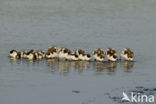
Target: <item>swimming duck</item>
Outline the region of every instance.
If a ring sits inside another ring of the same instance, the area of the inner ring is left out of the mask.
[[[70,54],[70,56],[71,60],[75,61],[79,60],[78,55],[74,54]]]
[[[48,48],[48,51],[51,52],[57,52],[57,50],[58,50],[56,46],[52,46]]]
[[[85,61],[90,61],[91,59],[91,55],[89,54],[85,54],[84,58],[85,56]]]
[[[86,60],[87,56],[84,50],[80,49],[76,49],[73,53],[77,55],[79,60],[83,60],[82,61]]]
[[[104,50],[99,48],[100,49],[98,49],[93,52],[93,56],[95,61],[104,61],[105,54]]]
[[[47,53],[46,51],[45,57],[49,59],[56,58],[58,57],[58,53],[53,51],[53,52],[48,51]]]
[[[15,50],[11,50],[9,56],[11,57],[9,58],[14,58],[15,59],[19,57],[19,53]]]
[[[45,53],[45,57],[48,58],[58,58],[58,51],[57,47],[53,46],[52,45],[49,49],[48,47],[48,51]]]
[[[129,61],[133,61],[134,54],[132,50],[130,48],[126,48],[122,50],[121,53],[120,58],[124,58],[124,59]]]
[[[45,55],[46,58],[48,59],[53,58],[53,56],[51,52],[49,51],[47,51]]]
[[[44,58],[44,56],[42,52],[43,51],[38,50],[36,51],[34,51],[33,54],[35,55],[36,59],[40,59],[39,60],[43,58]]]
[[[81,49],[77,49],[73,52],[78,55],[85,54],[85,51]]]
[[[60,51],[58,52],[59,54],[58,55],[60,59],[70,60],[71,58],[71,51],[67,48],[61,48],[57,51]]]
[[[19,59],[20,58],[26,58],[27,54],[27,51],[22,51],[18,52]]]
[[[117,53],[115,49],[113,48],[108,48],[106,51],[106,56],[109,61],[117,61]]]
[[[26,58],[30,60],[34,60],[37,59],[37,55],[33,49],[29,51],[26,53]]]
[[[38,51],[38,52],[42,57],[43,59],[45,56],[45,52],[41,50]]]

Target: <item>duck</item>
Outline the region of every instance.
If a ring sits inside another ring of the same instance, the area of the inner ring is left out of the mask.
[[[79,60],[79,58],[77,54],[70,54],[70,56],[71,60],[75,61]]]
[[[117,53],[115,49],[113,48],[108,48],[106,51],[106,58],[110,61],[117,61],[118,60],[117,55]]]
[[[12,51],[11,49],[9,56],[11,58],[15,58],[13,59],[19,58],[19,54],[18,51],[17,51],[13,49]]]
[[[133,61],[134,53],[130,48],[124,48],[121,52],[120,59],[123,58],[128,61]]]
[[[58,48],[56,46],[52,46],[48,48],[48,51],[51,52],[57,52]]]
[[[90,61],[91,59],[91,55],[85,52],[84,50],[80,49],[76,49],[73,53],[77,55],[78,56],[78,60],[83,61]]]
[[[49,51],[47,51],[45,55],[46,58],[49,59],[53,58],[53,56],[51,52]]]
[[[43,54],[41,50],[38,50],[33,52],[37,60],[38,59],[39,60],[44,58],[44,52]]]
[[[87,53],[88,54],[85,54],[84,58],[85,56],[85,61],[91,61],[91,55]]]
[[[39,50],[38,52],[41,56],[43,59],[45,56],[45,51]]]
[[[93,50],[93,57],[95,61],[102,61],[100,62],[104,61],[105,53],[103,49],[98,48],[98,50],[97,48],[94,52]]]
[[[48,48],[47,52],[45,53],[45,57],[49,59],[50,57],[50,59],[53,58],[58,58],[58,48],[54,46],[50,46],[52,47]]]
[[[70,60],[71,58],[71,51],[67,48],[61,48],[57,51],[59,51],[58,54],[59,59],[61,59]]]
[[[85,54],[85,51],[81,49],[76,49],[74,52],[75,54],[80,55]]]
[[[26,58],[29,60],[33,60],[37,59],[37,55],[33,49],[32,49],[26,53]]]
[[[23,59],[21,58],[26,58],[27,54],[27,51],[23,50],[25,51],[22,51],[18,52],[19,59],[20,58]]]
[[[77,55],[79,60],[83,61],[86,60],[87,56],[84,50],[80,49],[76,49],[73,53]]]

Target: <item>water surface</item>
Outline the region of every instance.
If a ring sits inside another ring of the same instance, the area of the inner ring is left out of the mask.
[[[58,104],[117,104],[121,103],[120,100],[123,91],[139,90],[137,88],[150,89],[154,95],[156,91],[152,90],[156,87],[155,73],[156,51],[155,44],[156,34],[156,12],[156,0],[85,0],[12,0],[1,0],[0,3],[0,78],[0,104],[50,104],[48,103]],[[23,50],[24,49],[41,49],[46,50],[51,45],[55,45],[59,47],[66,47],[72,49],[80,48],[85,50],[90,53],[97,48],[107,49],[109,47],[113,47],[117,49],[118,55],[122,48],[128,47],[135,51],[135,63],[123,62],[112,63],[106,62],[102,63],[96,62],[74,62],[66,61],[46,60],[31,62],[24,60],[9,60],[7,56],[11,49]]]

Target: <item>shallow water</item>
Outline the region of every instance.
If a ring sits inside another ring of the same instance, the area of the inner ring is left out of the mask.
[[[64,103],[65,104],[119,104],[123,91],[131,91],[141,87],[145,93],[150,91],[154,94],[156,94],[155,90],[153,90],[156,86],[155,74],[156,50],[155,46],[156,32],[156,12],[156,0],[95,0],[32,0],[0,0],[0,79],[0,104],[47,104],[51,103],[58,104]],[[41,49],[46,50],[51,45],[55,45],[59,47],[66,47],[72,49],[80,48],[85,50],[90,53],[97,48],[107,49],[109,47],[115,47],[119,55],[121,48],[128,47],[135,51],[135,62],[132,63],[124,62],[111,63],[107,62],[102,63],[96,62],[74,62],[66,61],[46,60],[31,62],[24,60],[11,60],[7,57],[10,50],[13,49],[21,50],[26,49]],[[127,104],[126,102],[122,102],[123,104]]]

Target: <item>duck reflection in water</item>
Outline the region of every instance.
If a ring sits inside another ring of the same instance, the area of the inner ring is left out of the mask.
[[[107,61],[109,62],[104,63],[106,64],[106,69],[110,72],[115,72],[115,71],[117,67],[117,62]]]
[[[90,68],[90,62],[88,61],[73,61],[72,64],[72,69],[74,69],[79,72],[83,72],[82,71]]]
[[[107,61],[103,62],[93,61],[95,62],[83,61],[69,61],[54,59],[47,59],[46,61],[46,65],[47,65],[51,72],[58,71],[62,73],[66,73],[70,72],[71,69],[76,71],[79,72],[83,72],[83,70],[87,70],[90,69],[90,66],[91,68],[93,63],[93,67],[96,72],[100,72],[104,71],[105,68],[107,70],[105,71],[111,72],[115,72],[117,67],[117,62]],[[41,66],[39,65],[44,64],[44,59],[43,61],[33,60],[22,60],[10,59],[10,63],[13,64],[26,64],[28,68],[29,67],[36,66]],[[133,67],[133,61],[128,61],[124,60],[126,61],[120,61],[120,68],[124,70],[125,72],[129,72]]]
[[[93,63],[93,67],[96,72],[102,72],[105,68],[104,62],[96,61]]]
[[[61,72],[65,73],[69,72],[69,71],[71,68],[71,61],[69,61],[61,60],[60,62],[59,60],[58,66],[59,72]]]
[[[112,72],[114,72],[117,66],[117,62],[109,61],[107,62],[94,62],[93,67],[95,71],[100,72],[101,72],[105,69],[107,69],[107,71]]]
[[[17,62],[18,60],[14,58],[10,58],[10,61],[8,61],[12,64],[17,64]]]
[[[12,64],[18,64],[22,65],[26,64],[27,65],[31,64],[32,66],[33,62],[34,61],[26,60],[17,59],[13,58],[15,59],[12,58],[11,57],[9,62]]]
[[[83,72],[82,71],[90,68],[90,62],[86,61],[73,61],[59,60],[59,61],[56,59],[48,59],[47,62],[48,68],[49,66],[51,70],[54,71],[59,70],[60,73],[66,73],[70,72],[71,69],[75,70],[74,69],[79,72]]]
[[[133,62],[132,61],[128,61],[124,60],[126,61],[121,61],[120,64],[121,69],[122,69],[127,72],[129,72],[133,67]]]
[[[58,70],[58,62],[59,64],[58,59],[48,59],[47,58],[46,63],[51,72],[54,72],[57,68]]]

